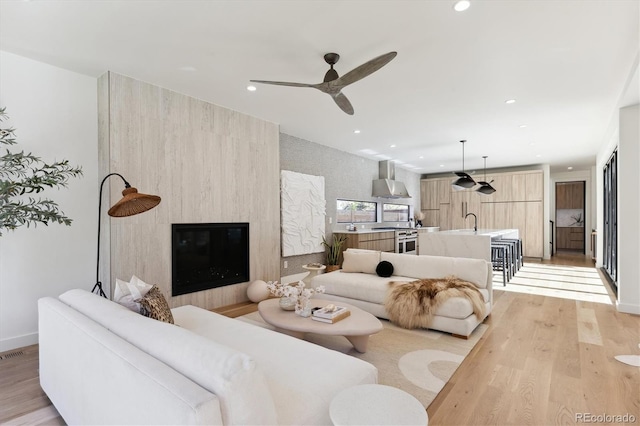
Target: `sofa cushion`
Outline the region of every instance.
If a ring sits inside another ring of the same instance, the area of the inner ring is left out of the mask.
[[[219,398],[224,424],[278,424],[275,406],[264,375],[251,356],[224,345],[205,338],[183,328],[166,323],[149,319],[113,302],[83,290],[75,289],[62,294],[60,300],[145,352],[168,365],[204,388],[215,394]],[[216,316],[211,311],[207,313]]]
[[[238,320],[225,317],[212,317],[208,311],[192,306],[183,306],[172,309],[177,325],[252,356],[261,367],[265,374],[274,400],[278,402],[277,407],[279,424],[318,425],[332,424],[329,415],[329,405],[334,396],[345,388],[361,384],[377,383],[377,369],[372,365],[359,359],[301,340]]]
[[[342,271],[348,273],[366,273],[375,274],[377,265],[380,261],[380,252],[376,251],[352,251],[348,250],[343,253],[344,260],[342,266]]]
[[[416,278],[436,278],[454,275],[464,280],[475,284],[480,288],[487,288],[488,273],[487,262],[481,259],[460,258],[422,255],[417,256],[412,255],[382,252],[381,259],[391,262],[394,266],[394,275]]]
[[[393,276],[389,277],[380,277],[375,274],[361,273],[347,273],[340,270],[320,275],[313,278],[312,286],[324,285],[325,289],[325,294],[330,294],[357,300],[361,300],[373,303],[384,304],[385,299],[387,294],[390,289],[389,281],[414,281],[412,277]]]

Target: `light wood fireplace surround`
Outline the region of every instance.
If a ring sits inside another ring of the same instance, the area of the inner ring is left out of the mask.
[[[103,233],[101,252],[100,278],[107,289],[117,278],[128,280],[134,274],[146,282],[158,285],[172,307],[191,304],[208,309],[247,300],[246,292],[247,282],[171,298],[171,223],[250,222],[250,279],[279,280],[280,239],[279,178],[279,130],[278,125],[162,88],[108,71],[98,79],[99,125],[99,179],[111,172],[119,172],[141,192],[158,195],[163,199],[158,208],[133,217],[109,219],[106,207],[102,213]],[[111,180],[103,203],[111,205],[121,197],[122,186],[119,181]]]

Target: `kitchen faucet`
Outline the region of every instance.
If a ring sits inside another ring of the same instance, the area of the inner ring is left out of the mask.
[[[472,215],[474,218],[474,231],[478,232],[477,231],[477,218],[476,214],[472,213],[467,213],[465,216],[465,220],[468,216]]]

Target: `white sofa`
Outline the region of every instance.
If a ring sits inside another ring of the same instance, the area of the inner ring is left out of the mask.
[[[72,290],[56,298],[39,299],[40,379],[42,387],[67,424],[200,424],[204,425],[299,424],[330,424],[329,403],[336,394],[347,387],[377,382],[377,369],[369,363],[316,345],[191,306],[183,306],[172,310],[176,326],[144,317],[117,304],[83,290]]]
[[[313,297],[352,304],[365,310],[380,318],[389,319],[384,306],[386,296],[390,289],[389,281],[412,281],[422,278],[441,278],[452,274],[476,285],[483,296],[485,304],[485,317],[479,320],[475,316],[470,302],[467,298],[457,297],[446,300],[437,310],[429,328],[446,332],[462,337],[468,337],[473,331],[491,312],[493,299],[492,288],[493,271],[490,263],[480,259],[400,254],[358,249],[347,249],[344,253],[343,269],[314,277],[311,282],[312,288],[321,285],[325,287],[325,293]],[[380,261],[389,261],[393,266],[393,276],[386,278],[376,275],[376,267]]]

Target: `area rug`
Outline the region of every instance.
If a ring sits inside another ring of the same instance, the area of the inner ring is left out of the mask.
[[[488,326],[481,323],[467,340],[457,338],[445,333],[428,330],[407,330],[381,319],[384,328],[381,332],[370,337],[367,352],[363,354],[356,351],[343,336],[335,336],[307,335],[306,340],[330,349],[339,351],[371,363],[378,368],[378,380],[380,384],[392,386],[403,390],[414,396],[427,408],[485,332]],[[274,329],[263,321],[258,312],[242,316],[237,319],[265,328]]]

